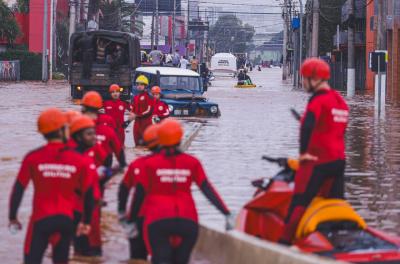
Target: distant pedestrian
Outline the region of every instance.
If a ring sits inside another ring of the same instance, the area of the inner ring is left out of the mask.
[[[151,61],[152,65],[158,66],[161,65],[162,60],[163,56],[162,52],[158,50],[156,46],[155,45],[153,49],[148,55]]]
[[[180,60],[180,68],[185,69],[187,69],[187,67],[189,63],[189,62],[186,58],[186,56],[183,56]]]
[[[179,51],[177,48],[176,50],[172,57],[172,64],[174,67],[178,67],[180,62],[180,56]]]
[[[194,57],[193,55],[193,57],[190,63],[191,63],[191,70],[196,71],[197,73],[198,69],[199,62],[198,60],[195,55]]]

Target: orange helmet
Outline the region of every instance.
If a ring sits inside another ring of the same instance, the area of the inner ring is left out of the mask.
[[[158,130],[160,125],[156,124],[153,124],[146,128],[143,135],[143,139],[148,148],[152,148],[158,146],[159,144]]]
[[[82,101],[82,105],[93,108],[98,109],[100,109],[101,108],[103,104],[101,95],[97,92],[93,91],[89,91],[83,96]]]
[[[118,84],[112,84],[109,88],[109,92],[111,93],[115,91],[116,91],[120,92],[120,88]]]
[[[70,134],[72,135],[83,129],[90,128],[94,128],[95,126],[95,124],[93,120],[87,116],[83,115],[81,115],[73,120],[70,126]]]
[[[161,92],[161,88],[158,86],[153,86],[151,89],[151,93],[154,94],[160,94]]]
[[[307,58],[303,63],[301,67],[301,75],[306,78],[318,78],[324,80],[329,80],[330,78],[330,66],[324,60],[316,58]]]
[[[165,146],[173,146],[179,144],[182,138],[183,134],[183,130],[182,126],[179,121],[173,118],[168,118],[166,119],[160,123],[160,126],[158,131],[159,141],[160,145]]]
[[[60,109],[56,108],[51,108],[44,110],[39,116],[39,117],[37,121],[38,131],[44,135],[58,130],[65,126],[67,124],[67,120],[65,115],[64,114]]]
[[[73,110],[70,110],[64,113],[66,117],[67,121],[68,124],[71,125],[72,121],[76,118],[82,115],[81,114],[81,113],[77,111]]]

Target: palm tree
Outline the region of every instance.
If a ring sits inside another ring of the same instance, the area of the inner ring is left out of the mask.
[[[13,45],[13,44],[15,40],[21,33],[20,29],[17,23],[13,13],[9,7],[2,1],[4,0],[0,0],[0,38],[2,39],[6,39],[9,45]]]

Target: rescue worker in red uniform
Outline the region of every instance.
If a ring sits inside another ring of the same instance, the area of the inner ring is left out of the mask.
[[[98,112],[103,106],[103,101],[100,95],[94,91],[86,93],[82,99],[82,113],[86,115],[95,120],[96,124],[96,130],[97,140],[105,150],[107,154],[105,165],[110,168],[112,164],[112,154],[114,153],[118,161],[121,168],[123,168],[126,166],[125,153],[123,148],[118,137],[113,129],[108,125],[103,122],[104,117],[100,120],[97,118],[100,116]]]
[[[96,126],[96,131],[97,143],[98,141],[106,152],[107,156],[103,166],[110,168],[112,167],[113,152],[118,160],[119,166],[119,170],[121,171],[127,166],[124,149],[121,144],[115,132],[111,127],[104,123],[99,121],[98,117],[99,115],[99,111],[103,105],[103,101],[100,94],[94,91],[91,91],[86,93],[82,99],[82,113],[86,115],[95,120]],[[104,197],[105,185],[116,173],[106,173],[105,176],[100,179],[100,183],[102,198]],[[104,206],[107,204],[106,201],[102,200]]]
[[[231,224],[230,212],[207,178],[201,164],[195,157],[181,152],[178,147],[183,135],[183,130],[180,123],[174,119],[165,119],[160,125],[158,132],[159,142],[162,147],[161,151],[145,159],[142,166],[136,170],[137,179],[130,221],[136,223],[141,213],[144,217],[143,231],[147,248],[152,255],[152,263],[156,264],[163,263],[177,263],[181,264],[188,263],[192,250],[196,242],[198,234],[198,217],[191,191],[191,186],[194,181],[203,193],[227,218]],[[182,240],[176,247],[172,246],[171,239],[177,236]]]
[[[93,120],[86,116],[83,115],[75,118],[72,122],[69,129],[72,138],[76,145],[75,150],[90,159],[95,163],[99,173],[99,168],[103,168],[102,164],[103,164],[106,157],[106,153],[97,142],[96,137],[95,124]],[[94,190],[95,206],[93,212],[92,220],[90,224],[91,226],[91,231],[89,235],[77,236],[74,237],[74,247],[76,255],[91,256],[102,256],[100,221],[100,203],[101,197],[99,176],[97,173],[94,182]],[[74,213],[74,219],[75,223],[78,223],[82,217],[82,208],[79,201]],[[82,197],[78,195],[78,202]]]
[[[132,107],[132,113],[130,117],[131,120],[135,119],[133,132],[135,144],[137,146],[143,145],[143,134],[145,130],[148,126],[152,124],[153,101],[147,91],[147,87],[149,83],[148,79],[145,75],[140,75],[136,80],[136,87],[139,93],[135,95],[133,99],[131,109]]]
[[[109,88],[109,92],[111,96],[111,98],[113,99],[104,101],[104,105],[103,106],[105,113],[106,114],[110,116],[115,120],[116,126],[116,131],[122,145],[123,146],[124,146],[125,138],[124,119],[124,115],[126,111],[130,111],[130,105],[126,102],[120,100],[121,88],[116,84],[112,84]]]
[[[154,99],[153,100],[153,115],[152,119],[153,123],[158,123],[162,120],[168,117],[169,117],[170,113],[168,106],[166,103],[160,100],[161,94],[161,88],[158,86],[153,86],[151,89],[151,93]]]
[[[295,181],[294,194],[285,223],[284,233],[279,242],[285,244],[291,244],[298,224],[307,207],[316,196],[320,196],[330,198],[344,198],[344,190],[345,152],[345,131],[347,126],[349,114],[349,110],[345,101],[339,93],[329,87],[328,81],[330,77],[330,67],[325,61],[315,58],[310,58],[305,61],[301,68],[301,73],[303,77],[303,85],[306,91],[312,94],[301,121],[300,138],[300,167],[295,176]]]
[[[68,263],[69,250],[70,242],[74,232],[73,221],[73,211],[76,204],[75,192],[80,192],[83,198],[83,217],[77,228],[77,234],[89,234],[94,201],[92,180],[95,173],[95,165],[75,151],[66,147],[65,128],[67,121],[65,115],[58,108],[51,108],[42,112],[38,119],[38,131],[47,139],[47,144],[27,154],[23,161],[11,194],[9,214],[10,228],[21,229],[21,224],[18,220],[17,214],[25,189],[31,179],[34,185],[33,208],[26,237],[24,251],[24,263],[42,263],[44,253],[49,243],[54,244],[52,257],[54,263]]]
[[[130,235],[131,227],[130,223],[132,218],[130,214],[134,211],[130,210],[127,216],[126,211],[126,207],[130,190],[136,186],[138,170],[139,172],[144,161],[159,151],[158,131],[159,125],[155,123],[147,128],[144,133],[143,138],[146,145],[152,153],[148,155],[140,157],[135,160],[130,164],[126,173],[119,187],[118,198],[118,214],[121,223],[128,233],[130,248],[130,259],[137,260],[147,260],[148,253],[143,238],[143,215],[139,213],[138,219],[136,222],[138,235],[133,237],[131,233]],[[133,205],[132,201],[130,205]]]

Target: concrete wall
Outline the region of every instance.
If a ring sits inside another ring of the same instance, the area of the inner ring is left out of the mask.
[[[316,256],[308,254],[304,254],[280,245],[261,240],[247,235],[237,231],[224,232],[211,227],[202,225],[198,241],[194,250],[193,259],[206,259],[200,263],[225,264],[241,264],[248,263],[255,264],[259,263],[288,264],[326,264],[341,263]],[[195,260],[191,263],[198,263]]]

